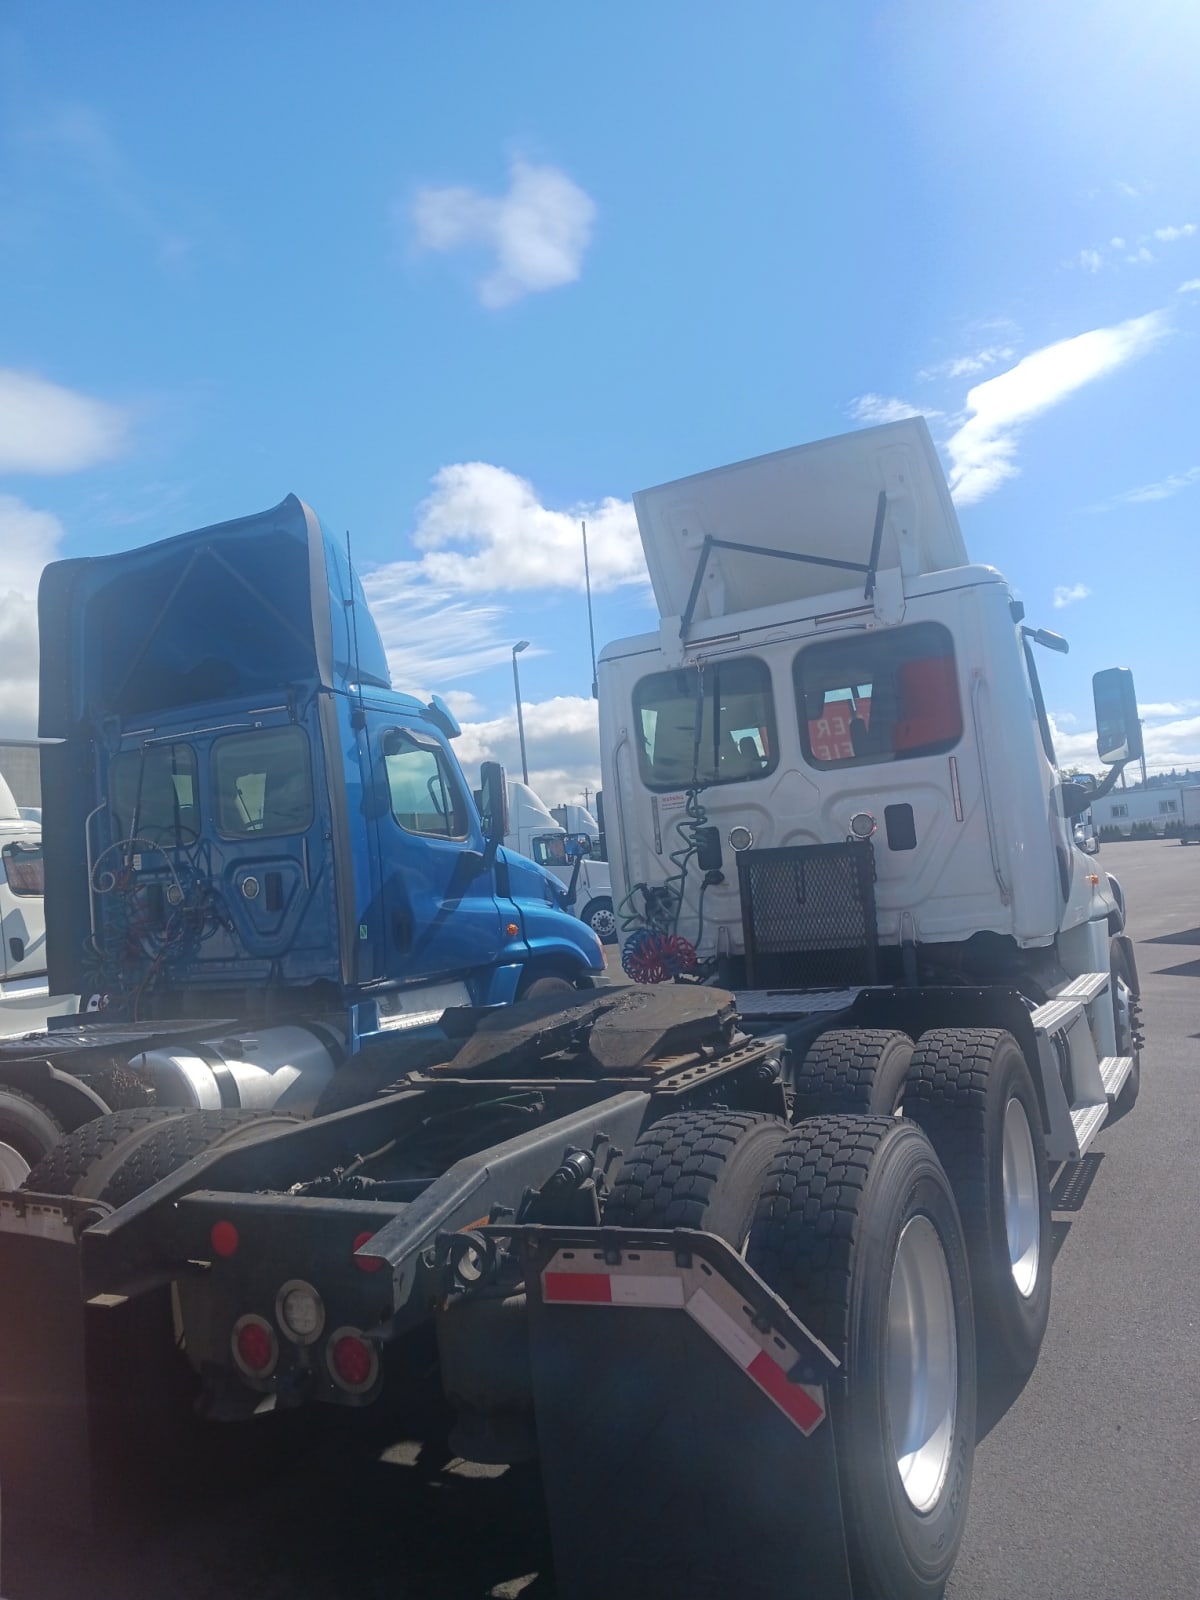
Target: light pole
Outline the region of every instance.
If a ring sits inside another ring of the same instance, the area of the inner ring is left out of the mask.
[[[529,640],[521,640],[512,647],[512,658],[515,698],[523,777],[523,783],[528,784],[528,771],[523,721],[517,655],[529,647]]]

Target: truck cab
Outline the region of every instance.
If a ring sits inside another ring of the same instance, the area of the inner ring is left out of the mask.
[[[43,576],[39,605],[42,635],[41,728],[60,744],[46,750],[45,821],[52,985],[92,996],[109,1016],[141,1019],[200,1016],[270,1019],[338,1012],[351,1016],[351,1034],[453,1003],[488,1005],[509,1001],[534,969],[586,984],[603,963],[594,939],[564,912],[552,878],[513,864],[484,826],[450,745],[458,724],[437,698],[427,705],[392,688],[383,644],[346,556],[310,508],[292,495],[274,509],[122,554],[56,563]]]

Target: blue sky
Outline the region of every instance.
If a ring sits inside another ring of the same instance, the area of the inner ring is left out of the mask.
[[[1200,14],[1188,0],[1011,0],[993,9],[946,0],[614,4],[593,13],[548,4],[358,5],[164,5],[8,0],[0,35],[0,733],[30,735],[37,719],[32,599],[44,560],[137,544],[269,505],[293,489],[354,540],[402,687],[448,692],[465,721],[464,762],[494,752],[516,767],[509,647],[520,637],[531,765],[549,800],[569,798],[598,773],[577,522],[591,526],[598,642],[655,625],[628,502],[633,489],[918,408],[926,413],[953,480],[969,550],[1018,584],[1033,620],[1068,634],[1072,655],[1043,660],[1065,760],[1087,758],[1091,671],[1117,662],[1135,668],[1153,766],[1200,761],[1200,678],[1193,641],[1200,513],[1200,99],[1195,90]]]

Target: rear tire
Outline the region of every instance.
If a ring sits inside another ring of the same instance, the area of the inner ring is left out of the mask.
[[[5,1085],[0,1087],[0,1190],[15,1190],[25,1183],[30,1173],[48,1154],[62,1137],[63,1129],[59,1121],[47,1107],[22,1091]]]
[[[24,1187],[38,1192],[87,1197],[119,1208],[205,1151],[239,1143],[267,1128],[293,1125],[305,1119],[288,1115],[243,1110],[197,1111],[165,1108],[139,1108],[96,1119],[65,1138],[31,1174]]]
[[[1027,1377],[1036,1363],[1049,1319],[1052,1267],[1049,1183],[1040,1106],[1025,1056],[1011,1034],[1000,1030],[948,1029],[925,1032],[914,1051],[904,1111],[926,1131],[947,1173],[961,1217],[971,1269],[980,1375],[1004,1385]]]
[[[849,1558],[856,1600],[932,1600],[941,1595],[966,1527],[976,1423],[976,1376],[970,1276],[960,1222],[945,1174],[922,1131],[906,1119],[830,1116],[806,1121],[790,1133],[771,1164],[749,1240],[747,1261],[842,1362],[842,1371],[829,1390]]]
[[[771,1115],[713,1109],[671,1114],[654,1123],[639,1136],[622,1165],[604,1213],[604,1225],[631,1228],[689,1228],[710,1231],[741,1250],[749,1231],[766,1172],[787,1134],[786,1124]]]
[[[837,1114],[893,1114],[902,1100],[914,1046],[906,1034],[879,1029],[834,1030],[817,1037],[794,1075],[794,1102],[795,1120],[814,1115]]]

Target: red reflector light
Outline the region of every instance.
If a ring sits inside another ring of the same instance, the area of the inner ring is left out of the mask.
[[[225,1258],[231,1257],[237,1250],[239,1245],[239,1236],[236,1226],[231,1222],[223,1220],[214,1223],[210,1231],[210,1244],[215,1255]]]
[[[356,1253],[372,1239],[373,1235],[369,1230],[358,1233],[353,1241],[352,1248],[354,1255],[354,1264],[360,1270],[367,1273],[374,1273],[382,1270],[387,1264],[383,1257],[361,1256]]]
[[[278,1345],[273,1331],[263,1318],[248,1314],[236,1323],[233,1332],[233,1352],[238,1365],[249,1375],[259,1377],[267,1375],[274,1369],[278,1356]]]
[[[352,1390],[362,1390],[373,1382],[377,1369],[377,1360],[374,1350],[364,1339],[353,1333],[345,1333],[335,1337],[330,1346],[329,1355],[330,1364],[335,1378],[345,1387]]]

